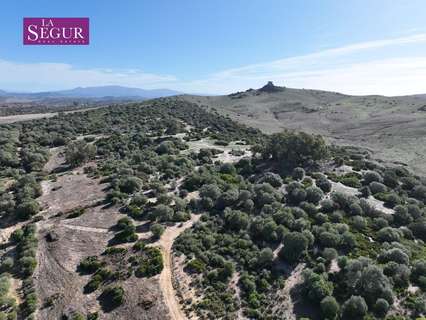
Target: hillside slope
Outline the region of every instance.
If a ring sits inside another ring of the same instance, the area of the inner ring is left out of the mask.
[[[375,150],[375,156],[381,159],[403,162],[421,174],[426,174],[426,95],[393,97],[375,96],[351,96],[333,92],[275,87],[268,91],[268,85],[258,90],[250,90],[225,96],[197,96],[185,95],[180,97],[185,100],[206,106],[210,109],[214,108],[221,114],[229,115],[233,119],[248,125],[258,128],[267,133],[277,132],[286,129],[292,129],[321,134],[328,138],[331,142],[343,145],[356,145]]]

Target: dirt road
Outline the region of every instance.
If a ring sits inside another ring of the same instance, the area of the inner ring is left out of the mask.
[[[173,286],[172,271],[172,259],[171,255],[172,251],[172,246],[175,239],[188,228],[192,227],[192,225],[200,219],[200,215],[191,215],[191,219],[184,223],[179,228],[178,226],[168,227],[160,239],[158,243],[163,255],[164,267],[160,275],[159,280],[160,288],[164,298],[164,301],[169,310],[170,318],[173,320],[183,320],[187,318],[181,309]]]

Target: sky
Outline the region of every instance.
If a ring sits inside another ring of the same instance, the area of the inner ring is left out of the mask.
[[[0,89],[11,91],[45,91],[67,89],[82,86],[118,85],[148,89],[167,88],[189,93],[222,94],[259,87],[270,80],[287,87],[319,89],[360,95],[367,94],[400,95],[426,93],[426,0],[239,0],[156,0],[84,1],[10,0],[2,3],[0,14]],[[90,46],[26,46],[22,44],[22,17],[90,17]]]

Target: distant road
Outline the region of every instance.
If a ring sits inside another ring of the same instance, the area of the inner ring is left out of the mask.
[[[33,120],[35,119],[50,118],[55,116],[58,115],[58,112],[48,112],[46,113],[41,113],[25,114],[6,116],[0,116],[0,125],[3,124],[8,124],[18,122]],[[65,111],[64,113],[69,113],[82,112],[90,110],[92,110],[100,108],[107,107],[108,106],[99,106],[97,107],[80,109],[76,110]]]

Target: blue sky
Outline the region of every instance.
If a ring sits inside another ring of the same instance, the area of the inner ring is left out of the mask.
[[[78,86],[119,85],[146,88],[166,87],[183,91],[220,94],[259,86],[268,80],[291,87],[317,88],[355,94],[375,94],[397,95],[426,92],[426,2],[422,0],[320,0],[218,0],[204,1],[176,0],[66,1],[37,1],[21,0],[4,2],[0,11],[0,89],[26,91],[66,89]],[[91,44],[87,46],[22,46],[22,17],[89,17],[91,25]]]

